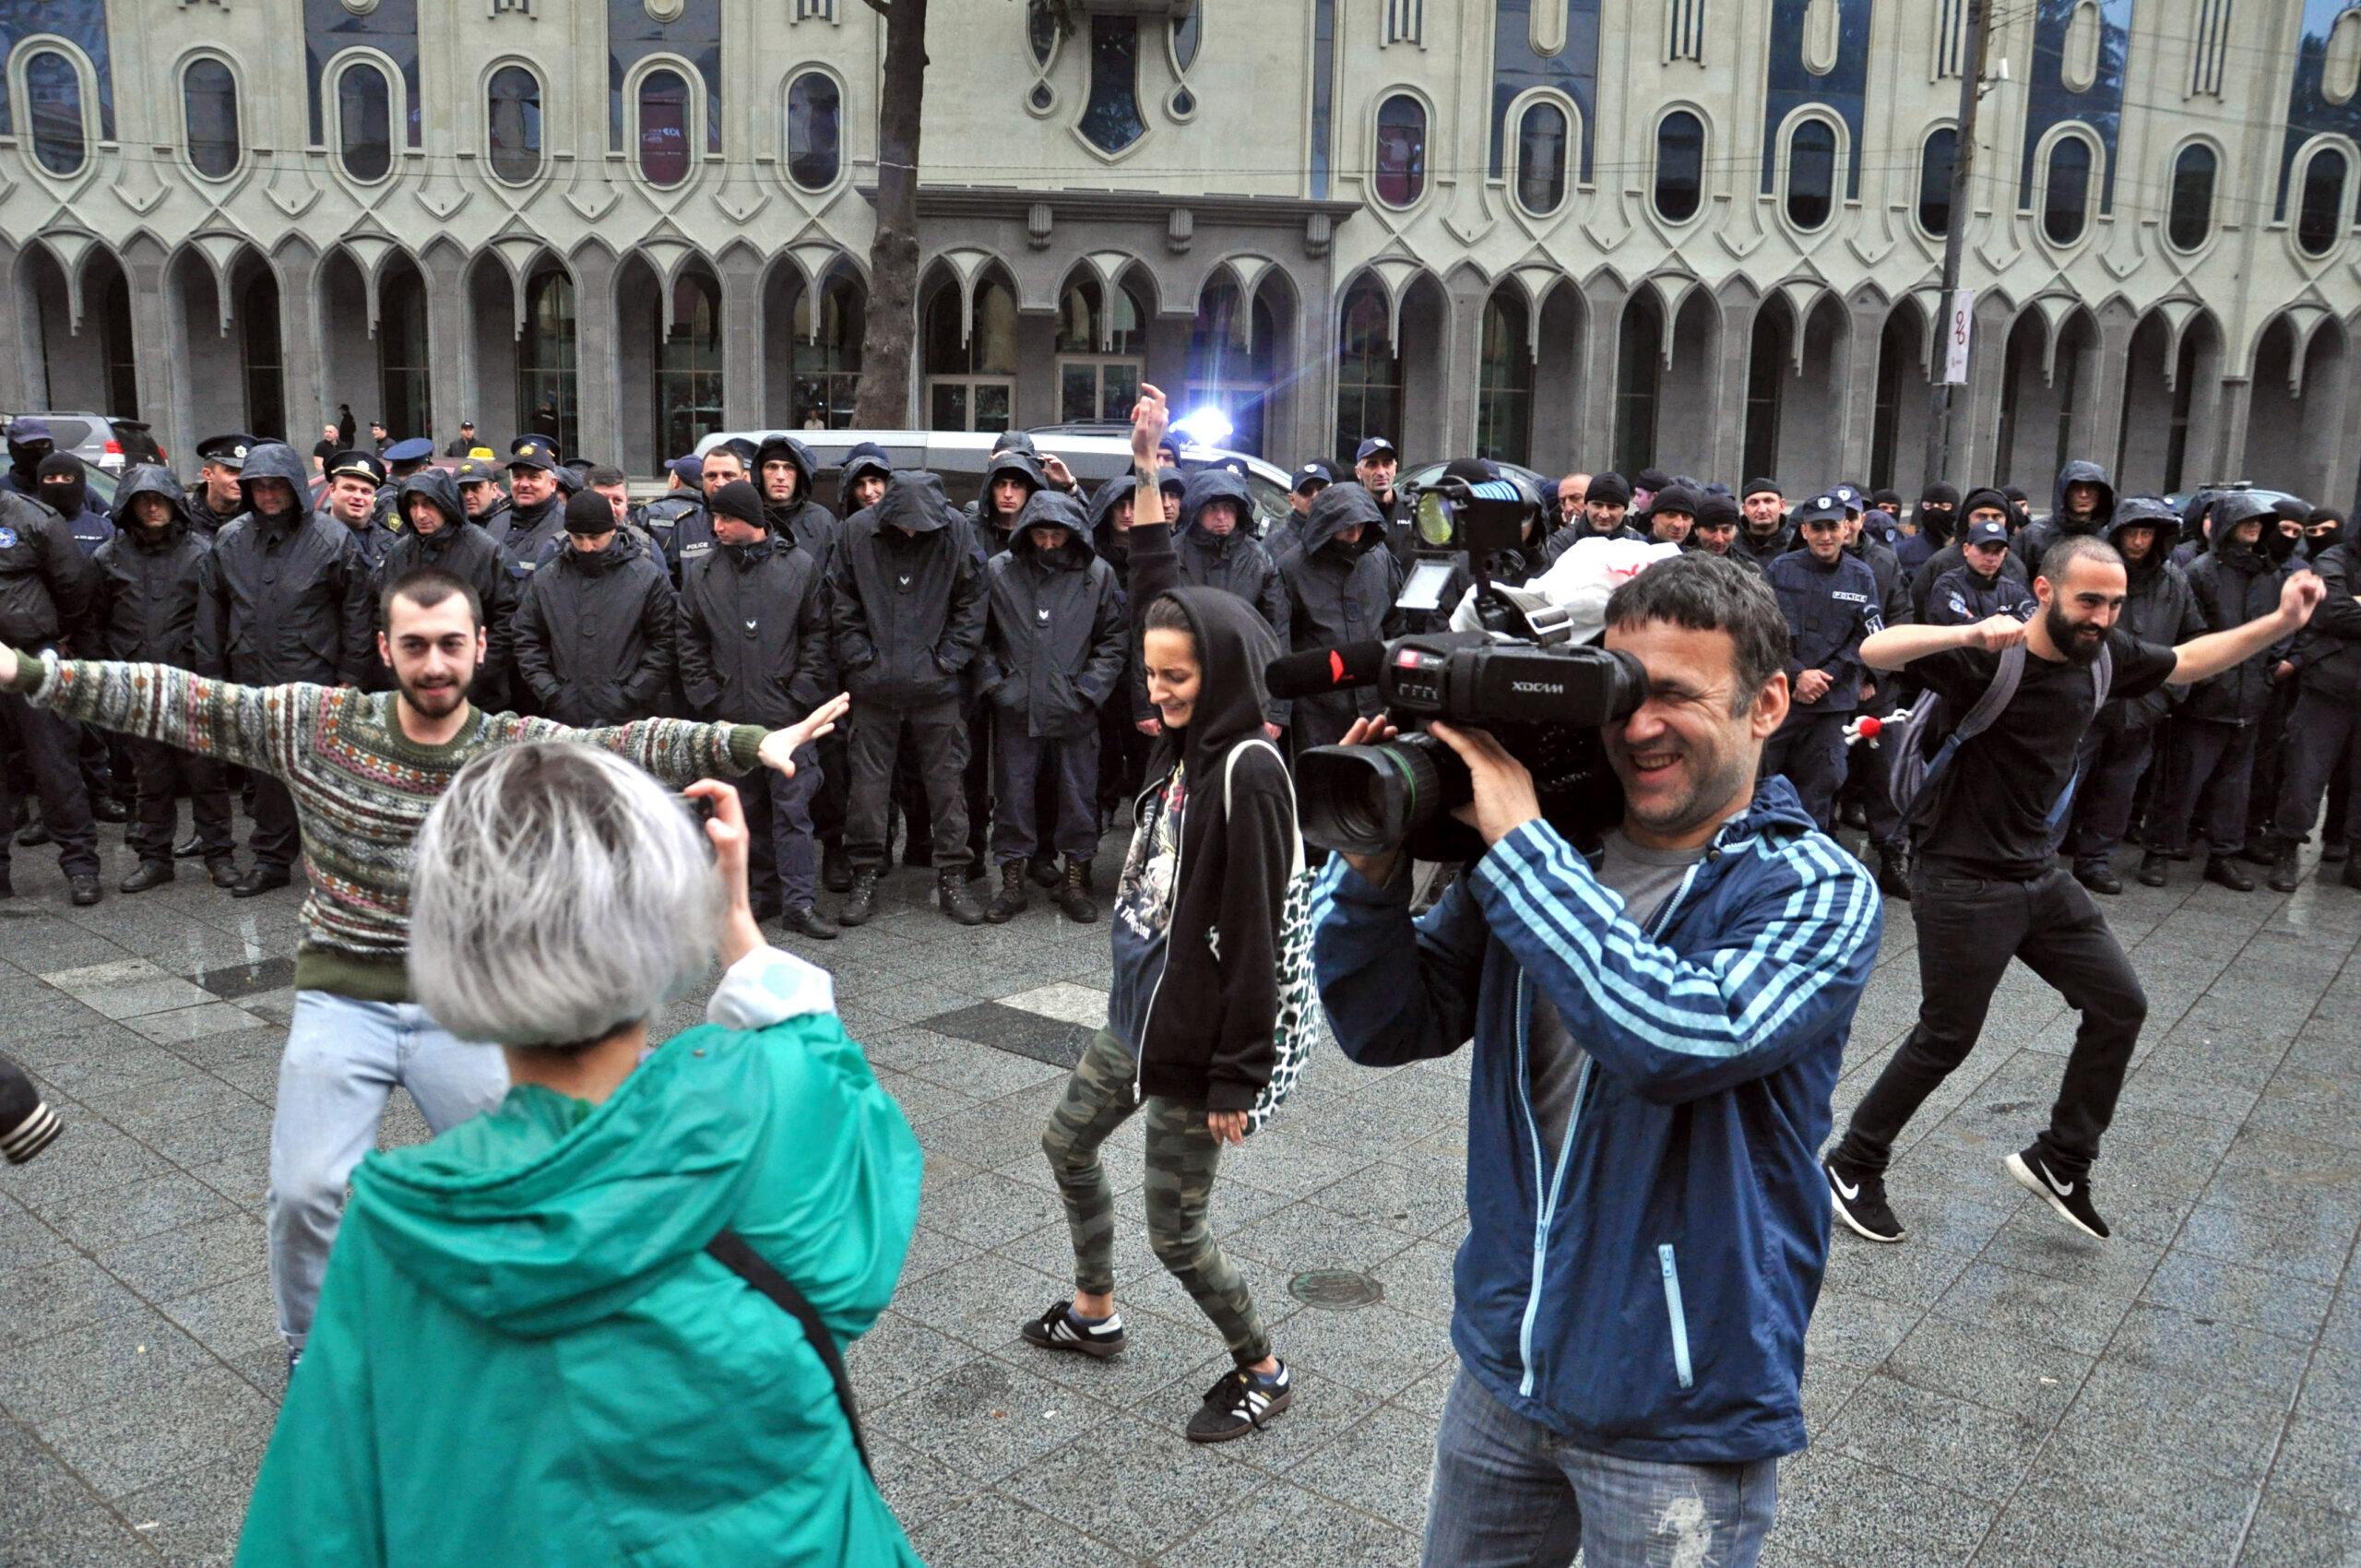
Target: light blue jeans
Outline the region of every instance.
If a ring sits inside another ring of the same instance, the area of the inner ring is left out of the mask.
[[[267,1212],[270,1273],[279,1331],[291,1350],[301,1350],[309,1330],[353,1169],[374,1144],[389,1092],[397,1084],[408,1089],[435,1134],[498,1104],[509,1087],[504,1059],[496,1046],[461,1042],[433,1022],[419,1004],[361,1001],[320,991],[299,990],[280,1071],[270,1146]]]
[[[1754,1568],[1774,1521],[1776,1503],[1776,1460],[1717,1466],[1626,1459],[1576,1446],[1506,1408],[1461,1367],[1440,1426],[1423,1553],[1426,1568],[1568,1568],[1580,1549],[1587,1568],[1646,1568],[1666,1563],[1689,1568]]]

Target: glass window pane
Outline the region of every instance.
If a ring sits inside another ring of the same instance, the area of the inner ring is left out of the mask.
[[[385,178],[391,168],[390,86],[383,71],[373,65],[356,64],[344,68],[338,80],[339,146],[343,166],[351,178],[367,183]]]
[[[41,165],[52,174],[65,175],[80,171],[86,160],[87,151],[81,79],[72,61],[54,50],[46,50],[35,53],[25,63],[24,77],[34,154]]]
[[[929,429],[940,431],[963,431],[967,429],[967,387],[965,383],[945,382],[933,384],[930,389]]]
[[[530,180],[540,171],[542,145],[541,108],[539,81],[529,70],[512,65],[496,72],[489,87],[489,157],[495,176],[512,183]]]
[[[1095,146],[1109,153],[1121,152],[1146,133],[1137,92],[1139,38],[1137,17],[1096,14],[1090,18],[1091,42],[1089,92],[1079,125],[1082,134]]]
[[[1012,424],[1013,386],[1005,382],[979,383],[975,388],[975,431],[995,433],[1008,430]]]
[[[1696,214],[1702,202],[1702,170],[1705,130],[1696,115],[1684,111],[1667,115],[1659,126],[1655,183],[1655,207],[1667,221],[1683,222]]]
[[[1929,134],[1923,146],[1917,207],[1918,222],[1928,233],[1940,236],[1947,233],[1950,222],[1957,135],[1954,128],[1943,127]]]
[[[835,184],[840,165],[840,93],[834,78],[819,72],[810,72],[798,78],[789,89],[788,111],[789,162],[790,176],[798,185],[810,190],[822,190]]]
[[[1067,363],[1061,368],[1060,420],[1064,421],[1086,421],[1096,417],[1097,402],[1097,366],[1086,363]]]
[[[2076,137],[2070,137],[2056,144],[2051,153],[2044,216],[2044,232],[2050,242],[2060,245],[2073,243],[2082,236],[2085,225],[2092,156],[2089,144]]]
[[[2317,152],[2307,165],[2297,226],[2297,243],[2305,254],[2315,256],[2326,255],[2334,245],[2342,232],[2346,160],[2343,153],[2329,148]]]
[[[1834,129],[1824,121],[1808,120],[1797,125],[1790,138],[1786,212],[1791,222],[1800,229],[1812,230],[1824,225],[1833,208],[1836,143]]]
[[[2202,146],[2192,146],[2184,149],[2176,160],[2166,236],[2176,248],[2189,251],[2202,244],[2210,231],[2216,160],[2212,149]]]
[[[688,84],[678,72],[658,69],[643,78],[639,91],[639,164],[644,178],[656,186],[674,186],[687,178],[691,162],[688,119],[691,100]]]
[[[1139,397],[1140,371],[1138,366],[1129,363],[1113,363],[1101,367],[1099,404],[1095,415],[1101,420],[1127,420]]]
[[[1086,354],[1099,351],[1099,293],[1096,280],[1084,279],[1068,288],[1062,296],[1054,350],[1060,353]]]
[[[1537,102],[1527,109],[1520,121],[1517,190],[1519,202],[1527,211],[1538,215],[1554,212],[1561,203],[1564,194],[1568,133],[1567,116],[1558,105]]]
[[[579,447],[578,400],[575,369],[575,309],[574,286],[568,274],[551,269],[537,275],[528,285],[526,333],[520,345],[517,400],[519,416],[529,428],[551,435],[564,454],[572,454]]]
[[[1375,168],[1376,195],[1390,206],[1406,206],[1417,201],[1423,191],[1427,129],[1425,109],[1417,100],[1399,93],[1384,101],[1379,111]]]
[[[207,178],[223,178],[234,172],[241,160],[241,139],[235,78],[227,65],[219,60],[202,59],[191,64],[184,77],[184,104],[187,151],[193,166]]]
[[[973,332],[969,346],[972,371],[978,374],[1014,375],[1017,371],[1016,307],[1008,286],[993,280],[979,287],[975,297]]]

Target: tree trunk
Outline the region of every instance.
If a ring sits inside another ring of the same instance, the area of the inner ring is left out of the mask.
[[[875,232],[871,252],[871,275],[854,423],[862,429],[896,429],[910,425],[910,368],[917,327],[915,299],[919,262],[917,193],[924,82],[927,0],[892,0],[886,14],[886,44],[883,89],[880,103]]]

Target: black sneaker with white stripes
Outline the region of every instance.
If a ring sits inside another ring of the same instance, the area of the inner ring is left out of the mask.
[[[2087,1170],[2070,1181],[2061,1180],[2038,1143],[2019,1153],[2009,1156],[2003,1163],[2012,1179],[2020,1185],[2042,1198],[2059,1218],[2094,1239],[2107,1239],[2112,1232],[2092,1205]]]
[[[1110,1358],[1121,1352],[1128,1340],[1119,1313],[1096,1321],[1076,1317],[1068,1300],[1052,1303],[1038,1318],[1026,1321],[1019,1330],[1025,1341],[1044,1348],[1078,1353],[1099,1359]]]
[[[1185,1434],[1191,1442],[1208,1443],[1229,1441],[1264,1427],[1290,1406],[1292,1395],[1291,1377],[1283,1361],[1272,1374],[1260,1374],[1240,1369],[1225,1374],[1207,1393],[1200,1408],[1187,1423]]]
[[[1904,1229],[1887,1202],[1882,1175],[1840,1164],[1833,1157],[1822,1158],[1821,1164],[1835,1217],[1863,1239],[1880,1243],[1897,1243],[1904,1238]]]
[[[0,1154],[11,1164],[20,1164],[31,1159],[57,1137],[64,1124],[54,1111],[47,1106],[30,1079],[12,1060],[0,1055]]]

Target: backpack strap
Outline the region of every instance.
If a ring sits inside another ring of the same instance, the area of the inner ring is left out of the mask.
[[[1936,781],[1964,742],[1989,728],[2014,695],[2021,683],[2026,654],[2021,643],[2001,651],[1994,677],[1976,702],[1944,738],[1934,754],[1928,762],[1917,789],[1924,794]]]
[[[2079,758],[2077,769],[2046,817],[2047,826],[2054,836],[2065,823],[2084,771],[2084,766]],[[2111,647],[2103,641],[2093,671],[2095,702],[2094,712],[2106,706],[2111,687],[2112,671]]]
[[[1224,774],[1224,801],[1225,821],[1230,816],[1235,767],[1242,753],[1250,747],[1259,747],[1271,753],[1285,773],[1286,764],[1275,745],[1265,737],[1254,736],[1233,744],[1226,754]],[[1291,835],[1293,846],[1290,877],[1301,874],[1305,868],[1302,842],[1291,793],[1289,800]]]
[[[855,1447],[865,1470],[872,1469],[861,1430],[850,1378],[834,1337],[806,1297],[732,1229],[723,1229],[704,1250],[796,1320],[830,1376]]]

